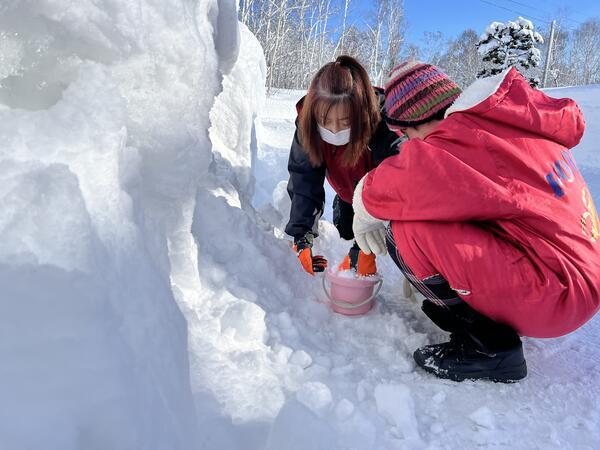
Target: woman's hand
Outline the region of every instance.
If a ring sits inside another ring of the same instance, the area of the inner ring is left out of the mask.
[[[322,255],[312,255],[312,249],[314,236],[309,232],[302,237],[296,240],[294,245],[294,249],[302,266],[307,273],[313,275],[317,272],[323,272],[327,267],[327,261]]]
[[[367,276],[375,275],[377,272],[376,259],[375,254],[370,254],[368,255],[363,252],[355,241],[348,253],[338,267],[339,271],[349,270],[353,269],[358,275]]]

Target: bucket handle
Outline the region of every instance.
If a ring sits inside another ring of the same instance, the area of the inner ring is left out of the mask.
[[[341,308],[346,309],[355,309],[364,306],[376,297],[382,287],[383,279],[379,279],[377,282],[377,286],[375,289],[373,294],[365,300],[360,303],[356,304],[345,302],[341,302],[336,300],[331,297],[330,293],[327,289],[326,284],[326,277],[323,275],[322,280],[323,288],[328,298],[332,303]]]

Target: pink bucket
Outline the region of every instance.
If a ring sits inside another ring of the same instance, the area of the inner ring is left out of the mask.
[[[334,272],[327,270],[323,279],[323,287],[325,292],[331,303],[332,310],[338,313],[346,315],[359,315],[364,314],[370,310],[374,303],[374,299],[378,293],[382,285],[383,280],[379,276],[367,277],[353,277],[339,276],[338,272]],[[330,293],[327,288],[326,281],[330,282]]]

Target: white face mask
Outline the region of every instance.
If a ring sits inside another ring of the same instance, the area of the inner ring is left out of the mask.
[[[337,133],[334,133],[318,124],[318,128],[321,138],[326,142],[333,145],[338,146],[345,145],[349,143],[350,139],[350,133],[351,129],[349,128],[342,130]]]

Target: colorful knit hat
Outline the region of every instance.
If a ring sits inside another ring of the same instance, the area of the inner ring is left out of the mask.
[[[453,103],[461,93],[459,86],[451,80],[437,67],[417,61],[409,61],[396,66],[390,73],[385,85],[385,119],[388,124],[399,126],[415,126],[427,122],[429,118]]]

